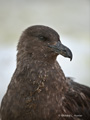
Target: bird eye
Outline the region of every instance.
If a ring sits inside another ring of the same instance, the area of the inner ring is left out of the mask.
[[[46,40],[46,37],[42,36],[39,36],[39,39],[42,40]]]
[[[66,52],[66,50],[62,50],[64,51],[65,54]]]

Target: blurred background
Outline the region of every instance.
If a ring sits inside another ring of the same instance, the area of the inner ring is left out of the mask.
[[[72,50],[73,54],[73,59],[71,62],[67,59],[59,55],[57,59],[60,64],[66,76],[73,77],[75,81],[85,85],[90,86],[90,0],[36,0],[38,1],[32,0],[0,0],[0,101],[5,93],[8,85],[10,81],[16,67],[16,52],[17,54],[16,48],[19,38],[23,30],[30,26],[35,25],[46,25],[53,28],[54,29],[60,34],[60,38],[63,44],[67,46]]]

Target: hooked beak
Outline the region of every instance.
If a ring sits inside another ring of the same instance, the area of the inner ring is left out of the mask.
[[[72,55],[73,57],[71,50],[67,47],[63,45],[59,40],[56,45],[49,45],[48,47],[52,48],[52,50],[58,54],[60,54],[65,57],[70,58],[70,62],[72,59]]]

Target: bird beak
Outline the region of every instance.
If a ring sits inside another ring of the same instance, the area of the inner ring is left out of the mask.
[[[70,58],[70,62],[72,59],[72,55],[73,57],[71,50],[67,47],[63,45],[59,40],[56,45],[49,45],[48,47],[52,48],[52,50],[58,54],[60,54],[65,57]]]

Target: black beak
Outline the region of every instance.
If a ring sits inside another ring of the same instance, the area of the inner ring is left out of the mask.
[[[59,40],[56,45],[49,45],[48,47],[52,48],[52,50],[58,54],[61,54],[62,56],[70,58],[70,62],[72,59],[72,55],[73,57],[71,50],[67,47],[63,45]]]

